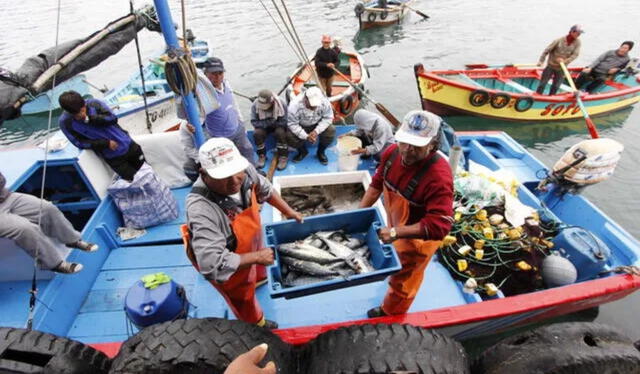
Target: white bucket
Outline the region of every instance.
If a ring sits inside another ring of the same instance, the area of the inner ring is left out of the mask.
[[[338,169],[341,171],[356,171],[358,166],[360,155],[352,155],[350,150],[356,149],[362,147],[362,143],[360,139],[356,137],[352,136],[345,136],[338,139],[337,143],[338,157]]]

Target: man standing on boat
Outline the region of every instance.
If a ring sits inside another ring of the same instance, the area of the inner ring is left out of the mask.
[[[306,145],[307,140],[313,144],[318,142],[317,156],[321,164],[328,165],[328,159],[325,153],[326,148],[332,143],[335,138],[336,129],[332,124],[334,116],[332,107],[329,101],[322,93],[318,87],[311,87],[302,94],[297,96],[289,105],[288,110],[288,129],[287,138],[290,145],[299,151],[292,161],[299,162],[307,156],[308,152]]]
[[[144,163],[145,159],[141,148],[136,142],[132,140],[128,133],[118,125],[118,120],[116,115],[112,113],[106,103],[96,99],[89,99],[85,101],[77,91],[66,91],[59,98],[59,103],[65,112],[59,117],[59,127],[68,139],[77,147],[83,149],[91,149],[101,156],[105,161],[119,176],[128,181],[132,181],[134,176]]]
[[[225,71],[223,63],[221,59],[215,57],[211,57],[206,60],[203,66],[205,74],[215,88],[219,108],[208,113],[205,120],[205,127],[211,137],[222,137],[230,139],[236,146],[244,157],[253,164],[255,163],[253,147],[248,139],[242,116],[234,97],[233,90],[224,75]]]
[[[284,216],[302,222],[302,215],[291,208],[273,188],[269,181],[258,173],[255,168],[239,152],[234,144],[227,138],[211,138],[199,148],[200,177],[195,183],[186,200],[187,224],[182,226],[183,236],[186,240],[188,257],[201,274],[221,293],[238,319],[272,329],[278,327],[275,322],[266,320],[263,312],[255,296],[256,281],[260,281],[259,277],[265,278],[263,266],[273,264],[274,256],[272,249],[262,247],[262,237],[260,215],[260,204],[267,202],[280,211]]]
[[[553,79],[549,95],[555,95],[563,80],[563,73],[560,63],[563,62],[566,66],[578,57],[580,50],[581,42],[579,38],[584,31],[580,25],[573,25],[570,29],[568,35],[559,38],[555,40],[550,44],[545,49],[539,59],[538,66],[542,66],[548,54],[547,65],[543,71],[536,93],[542,95],[545,87],[549,79]]]
[[[628,54],[634,45],[634,41],[624,41],[618,49],[608,51],[599,56],[592,64],[584,69],[576,80],[576,87],[580,89],[584,88],[587,92],[592,93],[606,81],[608,76],[618,73],[622,69],[629,63],[630,59]]]
[[[276,156],[278,159],[277,170],[283,170],[286,168],[288,159],[288,147],[286,138],[287,124],[287,107],[284,101],[272,92],[272,91],[264,89],[260,91],[257,98],[253,103],[251,109],[251,123],[254,128],[254,140],[256,147],[256,151],[258,155],[257,168],[263,168],[266,162],[266,140],[268,133],[274,132],[276,140]]]
[[[317,50],[314,59],[317,74],[319,78],[320,82],[319,82],[325,92],[327,97],[331,97],[332,85],[334,74],[334,69],[339,61],[338,54],[331,45],[332,39],[330,35],[322,35],[322,47]]]
[[[9,191],[5,186],[7,181],[1,172],[0,174],[0,238],[6,238],[13,241],[32,257],[37,257],[38,266],[43,269],[50,270],[58,273],[69,274],[76,273],[82,270],[82,263],[66,262],[50,238],[55,239],[69,247],[79,249],[86,252],[93,252],[98,250],[98,245],[83,241],[80,235],[57,207],[50,202],[28,194]]]
[[[384,153],[370,185],[360,203],[360,208],[371,207],[384,193],[384,204],[387,215],[388,226],[379,230],[379,238],[386,243],[393,243],[400,258],[402,269],[390,277],[388,291],[381,306],[371,309],[367,313],[370,318],[407,313],[421,285],[426,267],[443,239],[450,231],[453,221],[453,179],[449,163],[437,152],[439,145],[438,135],[442,118],[427,111],[411,111],[405,117],[400,128],[395,135],[398,144],[390,146]]]
[[[354,122],[356,129],[350,131],[341,136],[349,135],[358,137],[362,142],[363,147],[352,150],[351,154],[357,154],[372,157],[379,162],[381,156],[387,148],[395,143],[392,126],[391,123],[381,116],[365,109],[358,109],[354,115]]]

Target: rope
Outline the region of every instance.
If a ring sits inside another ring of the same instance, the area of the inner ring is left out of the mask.
[[[181,95],[185,95],[195,91],[197,80],[197,74],[196,67],[190,55],[189,54],[179,50],[173,50],[168,53],[169,56],[174,56],[164,64],[166,79],[168,84],[174,93]]]
[[[143,101],[145,110],[146,122],[147,128],[150,134],[152,131],[152,125],[149,113],[146,92],[147,94],[146,88],[143,67],[140,51],[140,47],[138,38],[136,32],[134,38],[135,41],[137,56],[139,67],[140,76],[143,93],[142,94]],[[132,15],[135,15],[134,11],[133,0],[130,0],[130,11]]]
[[[53,110],[53,101],[51,96],[49,98],[49,109],[47,131],[47,136],[45,139],[45,145],[43,165],[43,174],[41,183],[40,200],[38,219],[38,227],[41,228],[42,220],[42,215],[44,200],[44,191],[46,178],[48,158],[49,148],[49,134],[51,129]],[[28,330],[32,330],[36,304],[38,291],[36,278],[38,266],[39,247],[35,247],[34,266],[30,292],[29,309],[26,327]],[[55,46],[54,61],[58,61],[58,52],[59,36],[61,9],[61,0],[58,0],[58,7],[56,25]],[[56,85],[56,74],[54,74],[52,78],[52,85],[49,96],[52,95]]]
[[[283,37],[294,53],[299,60],[303,63],[304,63],[304,59],[296,49],[293,45],[291,41],[289,40],[284,32],[264,3],[263,0],[259,0],[259,1],[269,16],[280,32]]]

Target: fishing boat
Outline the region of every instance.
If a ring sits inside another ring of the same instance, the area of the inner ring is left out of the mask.
[[[556,95],[540,95],[536,93],[542,73],[542,68],[527,68],[515,66],[506,66],[495,68],[483,68],[460,70],[428,71],[420,64],[414,68],[423,108],[440,115],[470,115],[509,121],[559,121],[581,119],[583,115],[572,90],[568,85],[562,84]],[[606,82],[592,93],[581,93],[581,99],[590,116],[595,116],[610,113],[630,106],[640,101],[640,79],[636,67],[631,67]],[[581,71],[581,66],[568,69],[574,81]]]
[[[372,1],[364,2],[360,2],[355,6],[354,10],[359,22],[360,29],[364,30],[369,28],[399,24],[410,10],[406,7],[412,5],[416,0],[399,0],[383,1],[387,4],[384,8],[380,4],[381,2],[377,0]]]
[[[343,51],[339,55],[339,62],[336,68],[340,73],[334,75],[332,90],[332,95],[329,99],[332,105],[334,113],[334,123],[340,122],[354,113],[360,104],[360,94],[352,85],[356,85],[362,89],[368,77],[368,73],[365,67],[362,57],[357,52]],[[312,67],[305,65],[298,68],[290,77],[290,82],[286,90],[286,94],[290,101],[293,96],[297,96],[307,88],[316,85],[314,77],[315,64],[313,65],[314,60],[310,59]]]

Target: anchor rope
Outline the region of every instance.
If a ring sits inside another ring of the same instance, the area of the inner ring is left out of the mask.
[[[262,0],[259,0],[259,1],[281,34],[298,59],[304,64],[305,63],[304,59],[300,54],[298,50],[294,47],[292,43],[282,29]]]
[[[144,72],[140,50],[140,47],[138,37],[136,32],[134,38],[136,49],[139,68],[140,77],[142,89],[142,96],[144,105],[147,130],[152,134],[152,123],[150,117],[147,99],[147,92],[145,82]],[[133,0],[129,0],[130,8],[131,15],[135,15],[134,11]]]

